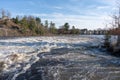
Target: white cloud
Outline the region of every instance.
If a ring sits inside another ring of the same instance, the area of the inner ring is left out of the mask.
[[[41,17],[43,24],[45,20],[52,21],[56,23],[56,27],[62,26],[65,22],[68,22],[72,27],[73,25],[76,26],[78,28],[83,29],[81,28],[95,29],[100,28],[104,28],[105,26],[104,22],[105,23],[110,23],[111,19],[112,20],[110,16],[108,15],[98,15],[94,16],[88,15],[89,16],[81,15],[72,15],[59,13],[45,14],[39,14],[33,13],[31,14],[32,13],[26,15],[31,15],[40,17],[40,19]],[[17,14],[23,16],[25,15],[22,13]]]
[[[116,5],[115,7],[116,1],[116,0],[95,0],[96,2],[104,4],[105,5],[98,5],[94,4],[90,5],[85,5],[87,6],[83,5],[86,7],[81,6],[82,3],[81,2],[79,6],[78,4],[73,6],[71,4],[67,4],[62,6],[49,6],[52,8],[56,9],[61,10],[60,13],[56,12],[53,12],[52,14],[52,12],[48,14],[44,14],[44,12],[39,14],[40,13],[26,13],[26,15],[32,15],[40,17],[43,21],[46,20],[52,21],[56,23],[57,26],[61,26],[62,25],[66,22],[69,22],[71,26],[74,25],[79,28],[85,28],[85,27],[89,29],[93,29],[101,27],[102,28],[104,28],[106,25],[103,23],[109,23],[111,21],[111,17],[108,15],[111,15],[110,11],[111,12],[115,10],[116,10]],[[80,2],[82,0],[69,0],[71,1],[78,2],[76,1]],[[36,4],[30,1],[29,4],[34,5]],[[61,12],[64,10],[65,11],[69,11],[67,14],[67,12],[65,13]],[[24,15],[23,13],[19,13],[20,15]],[[118,0],[119,2],[120,0]],[[71,13],[73,14],[70,14]]]
[[[109,6],[98,6],[97,9],[99,10],[104,9],[108,9],[112,7]]]
[[[106,22],[110,22],[111,20],[110,16],[102,16],[98,15],[100,16],[96,16],[92,17],[94,16],[89,16],[75,15],[66,15],[59,13],[55,13],[51,14],[45,14],[46,16],[45,17],[47,18],[42,18],[43,22],[45,20],[47,20],[55,22],[57,27],[62,25],[66,22],[70,23],[71,26],[75,25],[77,28],[85,28],[92,29],[101,28],[99,27],[104,28],[105,27],[104,23]],[[41,15],[40,13],[39,15]]]
[[[61,10],[62,9],[64,8],[59,6],[54,6],[53,8]]]

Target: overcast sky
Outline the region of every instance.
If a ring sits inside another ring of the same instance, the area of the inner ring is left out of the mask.
[[[72,27],[73,25],[80,29],[84,28],[93,29],[101,28],[105,28],[105,24],[110,22],[111,18],[110,16],[114,13],[117,8],[115,7],[117,6],[116,3],[120,1],[120,0],[0,0],[0,8],[5,8],[3,9],[10,11],[12,15],[12,16],[21,15],[33,15],[41,18],[43,23],[45,19],[46,20],[55,22],[57,27],[62,25],[66,22],[68,22]]]

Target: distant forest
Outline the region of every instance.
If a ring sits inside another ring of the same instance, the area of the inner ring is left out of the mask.
[[[26,16],[28,15],[22,16],[17,16],[13,18],[11,18],[11,13],[7,11],[6,11],[3,9],[1,9],[0,18],[0,28],[4,28],[3,27],[11,24],[11,23],[15,25],[11,25],[12,29],[16,29],[20,32],[19,33],[23,34],[27,36],[28,35],[51,35],[55,34],[53,35],[62,34],[80,34],[80,33],[79,29],[76,29],[75,26],[74,27],[73,25],[71,30],[70,27],[69,23],[67,23],[67,22],[58,28],[57,28],[55,23],[51,21],[50,23],[48,20],[44,20],[46,21],[43,23],[41,22],[41,18],[32,16]]]
[[[69,34],[97,34],[97,35],[101,34],[99,35],[103,34],[101,35],[108,33],[106,32],[110,32],[110,34],[115,34],[115,35],[120,33],[120,29],[116,28],[108,30],[94,30],[80,29],[82,30],[75,28],[75,26],[71,26],[73,27],[71,29],[69,23],[66,22],[58,28],[55,23],[51,21],[50,23],[48,20],[45,20],[44,24],[43,22],[42,24],[41,19],[40,17],[28,16],[27,15],[23,16],[19,16],[19,15],[13,18],[11,18],[11,14],[10,12],[3,9],[1,9],[0,12],[0,36],[31,36],[46,35],[58,35],[62,34],[60,35]]]

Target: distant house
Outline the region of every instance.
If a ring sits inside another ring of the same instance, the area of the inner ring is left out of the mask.
[[[91,35],[95,32],[92,30],[88,30],[87,33],[89,35]]]
[[[87,31],[89,30],[85,29],[81,29],[80,32],[82,34],[87,34]]]

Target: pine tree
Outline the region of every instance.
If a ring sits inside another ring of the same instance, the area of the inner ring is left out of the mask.
[[[69,23],[65,23],[64,26],[65,31],[68,31],[69,29]]]
[[[57,33],[57,30],[55,26],[55,23],[51,22],[50,25],[50,29],[49,27],[50,33],[55,34]]]
[[[47,30],[48,28],[48,20],[45,20],[45,25],[44,25]]]

